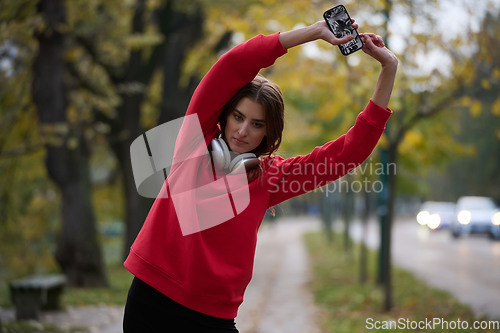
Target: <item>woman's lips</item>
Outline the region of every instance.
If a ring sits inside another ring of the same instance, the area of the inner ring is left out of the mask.
[[[238,145],[245,145],[248,143],[246,142],[241,140],[233,137],[233,141]]]

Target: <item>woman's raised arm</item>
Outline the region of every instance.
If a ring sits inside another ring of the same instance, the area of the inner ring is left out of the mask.
[[[381,70],[378,81],[372,96],[372,101],[384,109],[388,107],[389,102],[393,87],[398,64],[398,59],[393,53],[393,52],[386,48],[381,37],[370,33],[360,34],[364,44],[363,51],[381,64]]]
[[[398,62],[397,58],[390,50],[386,48],[381,37],[372,33],[365,33],[360,35],[364,43],[363,51],[367,54],[372,57],[380,63],[382,67],[377,84],[372,97],[372,101],[384,109],[388,107],[389,100],[393,89]],[[325,21],[319,21],[309,26],[281,33],[280,32],[279,39],[283,47],[287,49],[316,40],[323,40],[333,45],[337,45],[345,43],[352,39],[352,36],[346,36],[342,38],[336,38],[334,34],[330,31]],[[359,26],[353,21],[353,26],[356,30]]]

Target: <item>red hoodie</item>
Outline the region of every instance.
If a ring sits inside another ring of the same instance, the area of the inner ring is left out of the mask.
[[[371,153],[383,132],[391,111],[379,107],[371,101],[358,116],[355,125],[343,136],[320,147],[316,147],[310,154],[287,159],[277,156],[267,157],[261,161],[262,175],[244,187],[243,198],[248,192],[248,201],[236,202],[241,187],[229,196],[228,204],[234,217],[225,217],[211,197],[200,197],[199,191],[192,195],[197,197],[196,206],[188,206],[191,194],[177,197],[172,196],[172,182],[170,178],[173,173],[189,169],[189,166],[180,168],[170,174],[165,187],[166,194],[156,199],[124,265],[132,274],[180,304],[202,313],[221,318],[235,318],[246,288],[252,277],[254,258],[258,229],[267,209],[285,200],[324,185],[344,175],[365,160]],[[287,52],[282,46],[277,33],[269,36],[259,35],[235,47],[220,58],[203,79],[194,93],[186,114],[198,116],[206,145],[219,134],[218,120],[224,106],[237,91],[252,80],[261,69],[273,65],[276,59]],[[183,187],[191,187],[200,179],[198,174],[189,176],[182,175]],[[204,227],[196,223],[203,218],[220,221]],[[198,228],[182,224],[180,215]],[[184,203],[184,210],[180,211],[176,201]],[[226,179],[224,184],[226,189],[232,181]],[[206,168],[198,173],[205,173],[210,171]]]

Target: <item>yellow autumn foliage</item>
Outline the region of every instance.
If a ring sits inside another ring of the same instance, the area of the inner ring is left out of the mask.
[[[474,100],[471,105],[469,110],[472,117],[477,117],[481,114],[482,110],[482,104],[480,101]]]
[[[495,100],[495,101],[492,105],[491,111],[495,116],[499,116],[500,118],[500,97]]]
[[[413,150],[413,152],[418,150],[417,149],[423,145],[424,139],[422,135],[419,131],[415,130],[411,130],[406,132],[405,136],[402,143],[400,145],[399,149],[400,153],[405,154],[411,153]]]
[[[486,79],[482,79],[481,82],[481,87],[486,90],[490,90],[491,89],[491,85],[490,81]]]

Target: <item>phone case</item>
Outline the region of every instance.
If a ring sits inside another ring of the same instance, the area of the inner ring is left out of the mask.
[[[354,39],[344,44],[337,45],[339,48],[342,54],[346,56],[355,52],[359,50],[363,47],[363,43],[356,29],[354,29],[352,25],[352,21],[346,9],[343,5],[338,5],[326,11],[323,16],[333,34],[338,38],[341,38],[348,35],[353,35]]]

